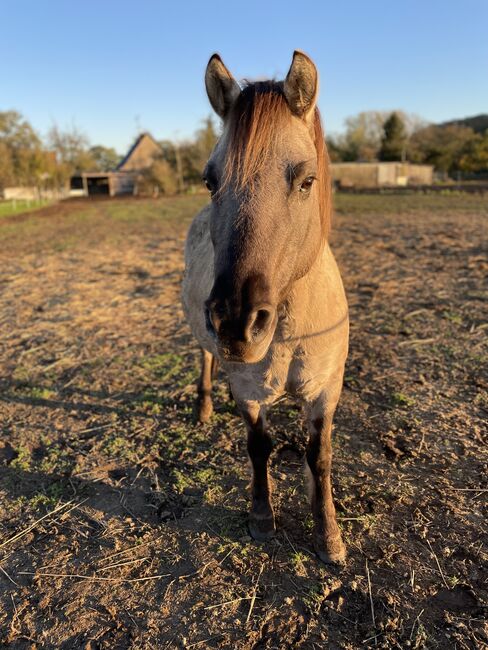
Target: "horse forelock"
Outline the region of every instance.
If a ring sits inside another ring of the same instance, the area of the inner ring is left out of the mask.
[[[292,113],[286,100],[283,89],[283,82],[269,81],[246,83],[229,114],[227,147],[224,167],[223,188],[232,182],[237,191],[247,187],[252,191],[255,181],[266,166],[269,156],[272,155],[280,138],[286,137],[286,129],[292,128]],[[319,207],[325,237],[329,235],[331,211],[331,189],[329,160],[319,110],[315,107],[313,116],[312,135],[317,155],[317,178],[319,197]]]

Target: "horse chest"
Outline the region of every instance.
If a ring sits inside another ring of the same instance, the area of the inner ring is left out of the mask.
[[[312,359],[300,351],[292,351],[286,348],[275,350],[264,362],[246,367],[241,365],[227,368],[234,396],[239,401],[257,401],[263,404],[271,404],[284,394],[288,393],[302,400],[307,401],[314,399],[323,387],[324,379],[322,370],[323,364],[320,359]]]

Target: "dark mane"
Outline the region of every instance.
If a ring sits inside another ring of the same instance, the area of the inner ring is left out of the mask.
[[[283,136],[284,130],[292,124],[292,114],[283,91],[283,82],[269,81],[260,81],[246,84],[232,108],[229,118],[229,133],[230,137],[225,165],[224,182],[228,183],[231,179],[237,183],[237,188],[252,187],[254,181],[262,170],[270,153],[272,154],[278,139]],[[327,236],[330,228],[331,197],[329,160],[324,138],[319,111],[316,108],[314,112],[313,137],[317,153],[320,212],[324,229],[324,235]]]

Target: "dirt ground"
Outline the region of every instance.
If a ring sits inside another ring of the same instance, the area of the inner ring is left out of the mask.
[[[199,357],[179,305],[183,241],[191,216],[206,199],[198,196],[171,200],[75,202],[0,221],[0,647],[84,649],[173,648],[285,649],[290,648],[487,648],[486,608],[487,548],[486,524],[488,379],[487,374],[487,238],[488,198],[459,196],[339,197],[332,243],[343,274],[351,311],[351,347],[342,397],[335,421],[333,478],[338,515],[349,553],[346,568],[337,571],[319,564],[311,549],[311,523],[302,470],[306,438],[297,404],[282,400],[270,414],[275,447],[271,462],[279,533],[274,540],[261,546],[250,539],[246,526],[249,480],[244,429],[228,393],[224,375],[216,382],[214,420],[205,426],[194,423],[193,402]]]

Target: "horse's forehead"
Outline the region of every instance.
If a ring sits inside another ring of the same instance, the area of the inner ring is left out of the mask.
[[[315,146],[308,126],[300,120],[293,118],[293,126],[290,126],[277,141],[277,149],[276,154],[281,157],[285,157],[292,162],[299,162],[311,158],[315,152]]]
[[[309,126],[300,119],[293,116],[289,123],[284,127],[274,144],[274,149],[273,154],[276,158],[292,162],[298,162],[312,158],[315,153],[315,148]],[[211,156],[210,161],[219,167],[223,166],[229,146],[232,146],[230,142],[230,136],[228,127],[224,124],[222,134]]]

